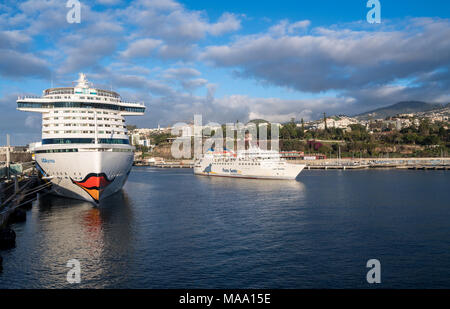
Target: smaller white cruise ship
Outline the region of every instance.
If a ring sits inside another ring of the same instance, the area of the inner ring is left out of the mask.
[[[194,170],[194,174],[205,176],[214,176],[259,179],[271,179],[294,180],[301,172],[305,167],[305,165],[297,164],[288,164],[285,159],[281,158],[279,152],[271,150],[262,150],[257,147],[252,147],[247,150],[236,153],[229,151],[218,152],[211,149],[200,159],[195,162]]]

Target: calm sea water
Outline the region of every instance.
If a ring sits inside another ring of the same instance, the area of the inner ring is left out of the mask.
[[[0,276],[0,288],[63,288],[70,287],[93,288],[372,288],[366,281],[368,259],[377,259],[381,261],[382,288],[450,288],[450,173],[445,171],[406,171],[384,170],[344,171],[304,171],[296,181],[244,180],[193,176],[191,170],[164,170],[148,168],[134,168],[123,191],[109,198],[98,209],[87,203],[48,195],[41,198],[28,213],[27,223],[13,225],[17,235],[17,247],[0,253],[4,259],[4,269]],[[67,263],[72,258],[81,262],[81,284],[74,286],[66,283]]]

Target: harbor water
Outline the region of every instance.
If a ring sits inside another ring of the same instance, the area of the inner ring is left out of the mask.
[[[13,225],[17,236],[15,248],[3,251],[3,270],[0,274],[0,288],[378,288],[450,288],[450,175],[449,171],[369,170],[348,171],[336,170],[304,170],[295,181],[283,181],[213,178],[192,175],[192,170],[164,169],[136,167],[122,191],[104,201],[98,208],[89,203],[49,195],[41,196],[28,213],[27,222]],[[374,286],[366,283],[367,263],[372,258],[381,262],[381,284]],[[80,262],[81,284],[67,283],[67,262],[73,258]]]

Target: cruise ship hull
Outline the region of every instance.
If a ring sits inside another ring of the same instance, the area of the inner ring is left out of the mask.
[[[231,177],[235,178],[256,179],[288,180],[294,180],[301,172],[305,167],[305,165],[289,164],[285,163],[282,167],[278,166],[274,167],[275,166],[232,166],[215,165],[212,163],[205,162],[201,163],[197,163],[194,169],[194,174],[202,176]]]
[[[48,153],[36,154],[36,166],[45,181],[52,181],[52,189],[53,193],[66,197],[84,200],[98,204],[103,199],[115,193],[121,189],[125,183],[131,170],[133,161],[133,152],[91,151],[87,152],[59,153]]]

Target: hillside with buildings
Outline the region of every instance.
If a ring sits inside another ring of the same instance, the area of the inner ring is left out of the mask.
[[[342,156],[353,157],[398,157],[447,156],[450,149],[449,119],[450,115],[450,105],[428,107],[413,103],[418,108],[422,106],[419,112],[401,113],[382,118],[349,117],[345,115],[329,116],[324,115],[322,119],[311,121],[296,121],[292,119],[289,123],[278,124],[280,132],[280,145],[281,151],[303,153],[307,155],[314,155],[321,158]],[[136,129],[131,132],[132,143],[141,151],[138,155],[142,157],[159,157],[167,159],[171,158],[170,148],[173,141],[178,135],[187,138],[193,138],[193,123],[181,129],[176,137],[171,134],[173,128]],[[251,121],[260,129],[267,129],[268,121],[261,119]],[[400,103],[384,110],[395,111],[399,106],[408,107],[404,111],[411,107],[411,101],[406,104]],[[212,133],[218,128],[203,127],[204,136],[208,137]],[[268,137],[270,141],[270,132]]]
[[[411,114],[415,113],[426,112],[441,109],[446,105],[429,103],[418,101],[403,101],[395,104],[380,108],[357,115],[355,117],[362,120],[374,119],[378,119],[382,118],[391,117],[401,114]]]

